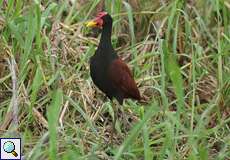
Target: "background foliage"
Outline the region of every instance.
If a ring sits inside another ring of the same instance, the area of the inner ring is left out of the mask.
[[[36,0],[23,1],[19,0],[0,0],[0,137],[21,137],[23,142],[23,156],[27,159],[127,159],[143,159],[147,160],[158,159],[207,159],[224,160],[230,159],[230,77],[230,2],[226,0],[157,0],[114,0],[108,1],[90,0],[46,0],[42,1]],[[104,96],[93,84],[89,74],[89,58],[93,55],[99,40],[98,31],[93,31],[86,28],[84,23],[103,9],[110,13],[114,19],[112,40],[114,47],[118,53],[128,64],[132,69],[142,95],[149,101],[144,105],[128,99],[122,107],[115,102],[109,102]],[[116,133],[111,134],[115,108],[119,108],[119,119],[116,125]],[[112,138],[113,143],[109,143]]]

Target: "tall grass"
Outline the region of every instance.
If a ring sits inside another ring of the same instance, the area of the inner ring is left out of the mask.
[[[23,141],[23,156],[27,159],[117,159],[143,159],[147,160],[158,159],[210,159],[221,160],[230,159],[230,96],[230,58],[230,3],[224,0],[200,1],[159,1],[141,0],[125,1],[121,0],[105,1],[105,10],[112,15],[114,20],[112,41],[116,51],[128,64],[133,71],[142,95],[148,100],[148,104],[144,105],[128,99],[123,106],[119,106],[115,101],[111,102],[94,86],[89,74],[89,59],[94,53],[99,40],[90,36],[93,31],[85,28],[84,22],[94,17],[98,8],[99,0],[87,1],[16,1],[12,0],[0,1],[0,137],[20,136]],[[11,59],[15,59],[16,63],[14,66],[17,79],[17,90],[15,94],[12,82],[13,74],[8,63]],[[14,99],[12,95],[18,95],[17,101],[19,113],[18,118],[19,124],[13,122],[14,115],[12,108]],[[115,113],[119,116],[116,126],[116,131],[111,138],[113,120]],[[118,111],[122,109],[123,115]]]

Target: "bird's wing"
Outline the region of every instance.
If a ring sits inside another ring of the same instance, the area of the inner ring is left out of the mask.
[[[116,88],[123,92],[125,97],[129,98],[139,99],[137,100],[141,99],[139,91],[135,82],[133,78],[130,70],[126,64],[120,59],[118,58],[111,63],[108,72],[109,70],[109,76],[110,80]]]

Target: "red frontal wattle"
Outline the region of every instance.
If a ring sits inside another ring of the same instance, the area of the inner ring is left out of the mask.
[[[102,27],[103,25],[103,19],[100,17],[96,17],[93,21],[97,23],[97,26]]]
[[[99,12],[96,17],[99,18],[101,18],[109,13],[103,11],[101,12]]]
[[[102,27],[103,25],[103,21],[102,17],[103,17],[109,13],[103,11],[101,12],[99,12],[94,20],[95,23],[96,21],[97,25],[97,26]]]

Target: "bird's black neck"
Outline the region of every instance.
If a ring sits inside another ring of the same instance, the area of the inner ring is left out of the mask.
[[[111,38],[112,30],[112,23],[110,24],[111,23],[107,24],[104,26],[103,27],[100,41],[99,46],[99,48],[112,48]]]

